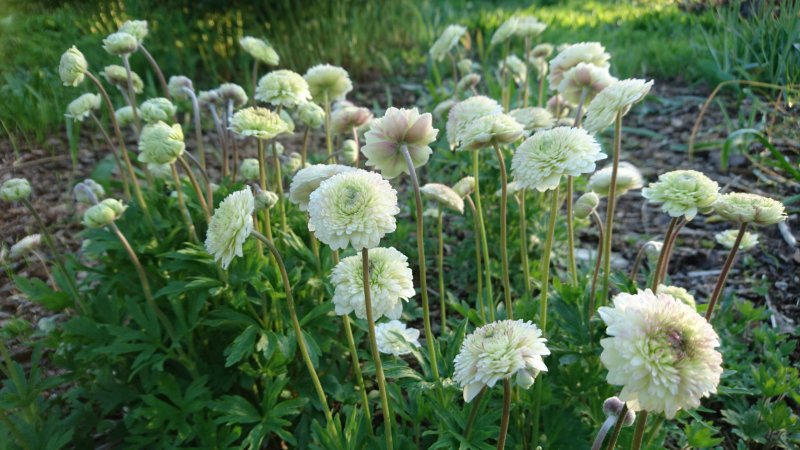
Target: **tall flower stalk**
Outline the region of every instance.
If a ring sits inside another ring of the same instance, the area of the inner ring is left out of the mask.
[[[475,242],[476,279],[477,281],[477,307],[480,319],[484,324],[486,321],[486,315],[484,299],[485,292],[483,286],[483,280],[484,276],[483,272],[481,250],[482,252],[482,243],[481,239],[482,235],[478,212],[475,204],[470,195],[466,195],[465,198],[472,212],[474,230]]]
[[[124,166],[119,154],[117,147],[113,142],[111,138],[95,114],[91,113],[90,115],[108,144],[117,166],[120,172],[120,178],[122,179],[124,198],[130,201],[131,195],[128,177]]]
[[[617,178],[620,158],[622,127],[622,118],[623,114],[620,110],[616,115],[615,121],[614,138],[614,143],[612,157],[612,171],[607,200],[606,214],[603,239],[603,265],[602,288],[601,302],[607,302],[610,288],[611,253],[613,230],[613,226],[616,202]]]
[[[136,95],[133,84],[132,73],[130,66],[129,57],[128,53],[121,56],[127,75],[127,98],[132,109],[134,121],[135,126],[137,130],[141,130],[141,124],[138,113],[137,109]]]
[[[520,222],[519,226],[520,234],[520,254],[523,276],[523,280],[525,284],[524,291],[528,299],[532,298],[530,273],[530,269],[528,255],[528,244],[527,229],[528,231],[526,212],[526,190],[521,188],[517,194],[519,209],[519,218]]]
[[[489,309],[489,319],[492,323],[495,319],[495,309],[490,262],[487,236],[481,199],[479,169],[480,165],[479,152],[472,152],[473,164],[473,176],[475,180],[475,205],[477,209],[477,219],[481,243],[485,273],[485,283],[487,295],[487,305]]]
[[[500,229],[500,234],[501,260],[503,276],[504,299],[507,319],[513,319],[513,309],[511,297],[510,278],[508,263],[507,236],[507,214],[508,192],[508,182],[504,156],[498,143],[494,142],[493,145],[499,164],[501,179]]]
[[[170,166],[177,196],[178,203],[183,219],[191,240],[197,244],[199,241],[190,213],[185,202],[183,188],[175,163],[173,161]]]

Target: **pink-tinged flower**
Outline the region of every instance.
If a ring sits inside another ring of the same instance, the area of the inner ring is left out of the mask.
[[[429,144],[435,140],[439,130],[432,127],[432,117],[430,113],[420,114],[416,108],[410,109],[398,109],[393,107],[388,109],[383,117],[374,121],[370,129],[365,135],[366,143],[361,150],[367,159],[366,164],[379,170],[386,179],[394,178],[403,173],[409,173],[409,169],[400,147],[405,146],[415,167],[420,167],[427,162],[432,151]]]

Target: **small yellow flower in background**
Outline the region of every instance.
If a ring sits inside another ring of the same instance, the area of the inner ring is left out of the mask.
[[[351,172],[356,170],[354,167],[335,164],[316,164],[304,168],[298,171],[294,176],[290,185],[289,200],[298,206],[301,211],[307,211],[311,193],[317,189],[321,183],[331,177],[340,173]]]
[[[710,179],[700,172],[692,170],[676,170],[660,175],[657,182],[652,183],[642,190],[642,196],[654,204],[661,204],[661,210],[673,217],[685,216],[686,220],[691,220],[699,213],[707,213],[711,211],[718,196],[719,187],[717,183]]]
[[[73,46],[62,54],[58,70],[59,74],[64,86],[77,86],[85,79],[85,72],[88,68],[88,63],[82,53],[74,46]]]
[[[110,224],[118,219],[124,212],[128,208],[121,201],[113,199],[105,199],[87,209],[84,213],[83,220],[83,224],[90,228],[99,228]]]
[[[601,131],[614,123],[618,113],[627,114],[633,104],[640,102],[646,97],[653,85],[653,81],[647,81],[640,79],[628,79],[614,82],[597,94],[586,109],[586,119],[583,126],[593,134]]]
[[[668,286],[663,284],[659,284],[656,293],[659,294],[665,294],[669,295],[696,310],[696,302],[694,296],[690,293],[684,288],[676,286]]]
[[[68,106],[65,116],[71,118],[76,121],[81,122],[85,119],[88,118],[93,111],[99,109],[101,105],[101,96],[97,94],[86,93],[71,102]]]
[[[456,183],[452,188],[461,198],[463,198],[472,193],[475,189],[475,178],[472,176],[465,176]]]
[[[243,245],[253,229],[253,220],[252,216],[255,206],[255,200],[250,188],[245,189],[229,194],[219,205],[210,220],[205,242],[205,247],[208,253],[214,256],[215,261],[221,263],[222,268],[226,270],[233,258],[243,256]]]
[[[576,201],[574,205],[574,217],[581,219],[585,219],[595,211],[599,204],[600,198],[595,192],[589,191],[580,196]]]
[[[139,42],[135,36],[125,32],[118,32],[108,35],[103,41],[103,47],[110,55],[120,56],[127,55],[137,50]]]
[[[458,43],[467,32],[467,28],[459,25],[449,25],[431,47],[429,53],[435,61],[442,61],[447,55]]]
[[[517,33],[517,28],[519,24],[519,20],[516,16],[512,16],[500,25],[497,29],[492,36],[491,41],[491,46],[497,45],[506,41]]]
[[[229,129],[241,136],[252,136],[261,139],[269,140],[289,131],[289,126],[278,114],[265,108],[259,107],[249,107],[240,110],[233,115],[230,124]]]
[[[598,67],[594,65],[581,62],[564,73],[563,78],[558,87],[558,92],[564,100],[572,104],[577,105],[580,101],[581,97],[585,91],[584,105],[588,105],[596,95],[611,84],[619,80],[610,75],[607,68]]]
[[[285,108],[294,108],[311,100],[311,96],[308,84],[302,76],[290,70],[278,70],[268,73],[259,80],[256,90],[255,95],[256,100],[268,103],[274,106],[281,106]]]
[[[172,121],[177,109],[171,101],[163,97],[158,97],[144,101],[139,108],[140,115],[142,120],[149,124],[160,122],[170,122]]]
[[[321,64],[309,68],[304,77],[308,84],[312,98],[317,103],[322,104],[326,97],[329,103],[338,100],[342,100],[354,88],[348,74],[343,68],[327,64]]]
[[[128,20],[119,27],[118,31],[121,32],[127,33],[134,36],[140,44],[148,34],[148,22],[145,20]]]
[[[313,129],[318,129],[325,123],[325,110],[318,105],[312,102],[307,102],[299,106],[297,110],[297,118],[306,126]]]
[[[774,224],[786,220],[785,207],[780,201],[754,194],[746,193],[730,193],[721,195],[716,199],[716,203],[713,205],[715,213],[730,221],[738,223],[750,223],[761,226]]]
[[[407,328],[405,324],[397,320],[390,320],[392,321],[377,324],[375,329],[376,335],[377,347],[381,353],[391,354],[397,357],[411,353],[414,349],[420,347],[418,340],[420,335],[420,331],[412,328]]]
[[[567,71],[582,62],[602,68],[609,68],[610,55],[606,52],[604,47],[599,42],[583,42],[570,45],[561,50],[550,62],[549,84],[554,89],[559,85]]]
[[[640,171],[632,164],[623,161],[619,163],[617,175],[615,195],[620,196],[631,190],[639,189],[643,187],[644,181]],[[587,184],[587,188],[602,196],[608,196],[610,191],[613,166],[609,165],[595,172],[589,179]]]
[[[122,127],[127,126],[133,124],[134,120],[133,109],[131,106],[123,106],[115,111],[115,118],[119,126]]]
[[[261,39],[249,36],[245,36],[239,42],[241,47],[256,60],[270,66],[275,66],[279,64],[280,58],[272,46],[265,39]]]
[[[715,241],[727,249],[732,249],[735,243],[736,238],[740,230],[732,229],[721,232],[715,234]],[[757,233],[745,232],[739,245],[739,251],[747,251],[757,246],[759,242],[758,240],[759,236]]]
[[[445,207],[456,211],[463,215],[464,209],[464,202],[462,196],[458,194],[455,190],[445,185],[437,183],[428,183],[420,188],[420,192],[428,199],[433,201]]]
[[[117,65],[109,65],[104,68],[101,74],[109,83],[123,90],[127,93],[128,87],[128,76],[127,71],[123,66]],[[131,82],[135,93],[139,94],[143,92],[144,85],[140,76],[134,72],[131,72]]]
[[[3,182],[0,188],[0,200],[8,202],[14,202],[29,198],[31,195],[31,187],[27,179],[21,178],[12,178]]]
[[[244,106],[248,101],[248,97],[244,89],[240,86],[234,83],[222,83],[217,89],[216,91],[225,106],[228,102],[232,102],[234,107],[237,108]]]
[[[426,164],[432,152],[430,145],[436,138],[439,130],[432,127],[432,115],[428,113],[420,114],[416,108],[410,109],[401,109],[390,107],[383,117],[374,121],[365,135],[365,145],[360,149],[367,159],[365,164],[380,171],[382,175],[388,179],[394,178],[403,173],[409,173],[409,169],[401,150],[402,145],[406,147],[414,167],[420,167]]]
[[[553,116],[547,109],[539,107],[528,107],[511,110],[508,114],[523,126],[524,130],[529,133],[554,127],[555,119]]]
[[[172,164],[178,157],[182,155],[185,149],[184,137],[181,126],[178,124],[168,125],[161,121],[155,123],[146,125],[142,130],[139,140],[139,148],[140,152],[137,159],[141,162],[156,164]]]

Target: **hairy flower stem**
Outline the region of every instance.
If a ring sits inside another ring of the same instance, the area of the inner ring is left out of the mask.
[[[602,261],[602,248],[604,240],[604,236],[603,223],[599,215],[596,211],[592,211],[592,216],[598,229],[598,244],[597,253],[595,259],[595,265],[592,278],[590,293],[590,298],[588,316],[588,321],[590,328],[590,335],[591,333],[591,318],[594,314],[596,298],[596,286]]]
[[[194,188],[199,201],[206,215],[206,222],[210,221],[210,213],[213,206],[213,189],[206,170],[202,169],[199,162],[194,157],[194,156],[187,152],[183,155],[179,156],[178,160],[186,172]],[[184,155],[196,166],[203,178],[206,188],[206,198],[204,198],[200,185],[191,168],[185,160]]]
[[[649,242],[642,246],[641,246],[636,255],[629,277],[635,286],[637,283],[638,273],[647,248],[650,245]]]
[[[272,158],[276,173],[275,172],[276,178],[275,183],[278,196],[278,203],[280,214],[281,224],[281,228],[284,233],[288,234],[289,231],[287,223],[285,208],[285,201],[283,193],[283,182],[281,165],[277,151],[277,143],[273,139],[272,146]]]
[[[361,251],[362,257],[362,274],[364,290],[365,307],[366,311],[369,333],[369,341],[372,355],[376,371],[376,376],[380,392],[384,422],[384,431],[387,450],[393,450],[392,424],[393,420],[389,404],[384,374],[382,366],[376,338],[375,324],[372,307],[370,287],[369,262],[368,249],[364,247]]]
[[[559,186],[552,191],[547,235],[541,261],[541,265],[540,269],[541,277],[540,310],[540,326],[543,335],[546,333],[547,323],[548,303],[548,295],[550,268],[550,259],[554,238],[557,214],[559,207]]]
[[[648,411],[642,410],[638,415],[634,432],[634,435],[631,444],[631,450],[640,450],[646,425],[648,415]]]
[[[485,307],[483,298],[484,294],[483,289],[483,274],[481,256],[481,233],[477,209],[470,195],[467,195],[465,198],[472,212],[473,218],[475,241],[476,261],[477,297],[477,307],[482,324],[486,322]]]
[[[504,298],[507,318],[511,320],[513,317],[510,283],[510,277],[508,263],[507,236],[507,202],[508,198],[507,185],[507,176],[504,158],[499,145],[495,142],[494,149],[498,159],[501,177],[501,191],[500,218],[501,258],[503,277]]]
[[[452,51],[448,51],[448,56],[451,62],[452,71],[453,75],[454,91],[454,96],[457,100],[459,97],[459,74],[456,61]]]
[[[544,103],[544,80],[545,80],[544,76],[540,74],[538,79],[539,83],[538,90],[538,96],[537,103],[538,107],[543,107]]]
[[[606,447],[606,450],[614,450],[619,436],[622,428],[624,424],[624,420],[617,420]],[[623,404],[623,406],[618,416],[620,418],[624,418],[627,414],[628,408],[627,404]]]
[[[186,87],[182,87],[181,90],[189,96],[193,107],[193,118],[195,130],[195,138],[197,142],[197,151],[201,169],[206,170],[206,162],[205,151],[202,132],[199,101],[193,90]]]
[[[443,255],[444,251],[443,226],[443,213],[441,204],[438,205],[437,228],[438,245],[437,254],[437,264],[440,306],[441,326],[442,333],[444,333],[447,327],[446,316],[446,292],[445,292]]]
[[[497,446],[497,450],[501,450],[505,448],[505,443],[509,424],[510,414],[511,390],[510,380],[506,378],[503,381],[504,394],[503,401],[503,409]]]
[[[612,415],[607,417],[597,434],[596,438],[593,443],[591,450],[600,450],[600,449],[605,438],[608,433],[614,426],[618,420],[616,416]]]
[[[480,234],[483,259],[485,270],[485,282],[487,293],[487,305],[489,309],[489,314],[490,322],[495,321],[495,307],[493,293],[491,273],[490,262],[488,248],[488,243],[481,201],[479,171],[479,154],[476,150],[472,152],[473,160],[473,176],[475,180],[475,203],[477,210],[477,217]]]
[[[178,200],[178,204],[190,237],[193,242],[200,243],[188,209],[186,206],[184,198],[183,187],[174,161],[170,166]]]
[[[302,145],[301,152],[301,167],[305,167],[307,160],[307,153],[310,130],[307,126],[304,132]]]
[[[507,39],[503,48],[503,56],[501,74],[501,100],[503,112],[507,113],[509,111],[510,95],[510,84],[508,81],[508,67],[507,60],[510,48],[510,39]]]
[[[332,425],[333,419],[332,414],[328,404],[327,398],[313,364],[309,355],[307,344],[296,312],[292,289],[286,268],[283,260],[272,240],[254,230],[250,234],[265,245],[273,256],[276,262],[280,272],[287,302],[287,308],[289,312],[294,332],[296,336],[299,350],[314,385],[319,400],[323,409],[328,425]]]
[[[357,350],[354,339],[351,325],[349,315],[342,316],[343,320],[346,337],[348,342],[349,350],[351,354],[351,360],[353,365],[353,369],[361,396],[365,415],[368,423],[372,422],[367,393],[358,357]],[[371,426],[367,428],[371,436],[374,433]]]
[[[670,239],[667,243],[667,249],[665,258],[659,277],[660,282],[664,281],[667,275],[672,252],[673,254],[674,246],[675,242],[680,231],[688,222],[684,219],[681,219],[677,225]]]
[[[140,42],[139,48],[142,52],[156,74],[162,89],[166,98],[172,101],[167,82],[159,66],[153,57],[145,47]]]
[[[603,250],[604,266],[602,282],[602,295],[600,298],[600,302],[607,302],[609,294],[610,286],[611,253],[614,215],[616,198],[617,179],[621,148],[622,118],[622,111],[617,113],[615,121],[615,127],[614,148],[612,158],[612,171],[608,195],[606,217],[604,232]]]
[[[257,88],[258,80],[257,81],[258,75],[258,65],[259,63],[257,59],[254,59],[251,72],[252,89],[251,94],[250,100],[252,105],[255,105],[255,96]]]
[[[525,189],[521,189],[518,196],[519,204],[520,223],[519,227],[520,233],[520,253],[523,275],[523,279],[525,284],[524,289],[527,298],[532,299],[530,269],[528,255],[528,246],[526,208],[526,201],[527,193]]]
[[[138,131],[141,132],[142,127],[137,108],[136,94],[133,87],[132,72],[130,68],[129,55],[124,53],[121,57],[126,71],[127,79],[127,95],[126,97],[131,107],[135,126]]]
[[[223,176],[227,176],[228,144],[227,146],[226,132],[224,129],[216,108],[213,104],[209,104],[208,108],[212,117],[218,137],[220,147],[222,155],[222,162]]]
[[[530,36],[526,36],[524,40],[524,56],[523,58],[525,66],[525,82],[523,94],[523,108],[527,107],[529,102],[529,84],[530,67],[529,56],[531,48],[531,40]]]
[[[107,142],[110,148],[116,164],[120,172],[120,178],[122,179],[124,198],[130,202],[131,196],[128,178],[117,148],[109,135],[97,117],[94,113],[90,113],[90,115]]]
[[[424,330],[426,338],[426,344],[428,349],[432,373],[436,382],[440,380],[434,337],[431,328],[429,302],[427,288],[427,275],[424,244],[424,231],[423,206],[419,184],[415,168],[412,160],[406,145],[402,143],[400,150],[407,164],[411,181],[415,192],[417,247],[418,253],[419,277],[422,301]]]
[[[672,218],[665,234],[664,243],[661,250],[657,264],[656,269],[653,274],[653,278],[651,281],[651,290],[655,293],[661,281],[661,273],[667,257],[668,248],[667,244],[672,237],[679,220],[678,218]]]
[[[327,153],[329,157],[333,154],[332,133],[331,126],[331,106],[329,101],[327,90],[324,95],[323,102],[324,104],[325,118],[324,122],[326,138],[326,145]]]
[[[710,322],[711,317],[716,304],[722,292],[726,280],[735,259],[739,247],[746,231],[748,223],[741,223],[739,229],[736,239],[725,261],[721,272],[718,278],[713,291],[709,300],[705,316],[706,320]]]
[[[232,179],[235,180],[237,176],[239,167],[239,155],[238,146],[235,137],[233,136],[233,132],[229,130],[229,142],[231,143],[232,153],[232,165],[230,171],[232,171]],[[233,100],[228,100],[227,106],[226,121],[226,125],[230,122],[233,115]]]
[[[468,439],[471,433],[473,425],[481,404],[482,400],[485,395],[487,391],[487,387],[485,385],[473,400],[472,405],[465,427],[463,435]]]
[[[567,189],[566,204],[568,244],[568,261],[571,278],[571,283],[573,287],[578,286],[578,281],[577,268],[575,256],[574,227],[574,214],[573,207],[574,185],[574,176],[567,176]],[[588,88],[583,88],[577,108],[573,127],[580,128],[583,114],[583,107],[585,103],[588,92]]]
[[[354,165],[355,168],[359,168],[360,162],[360,146],[357,128],[353,127],[355,128],[352,128],[353,139],[355,143],[356,149],[356,154],[355,158]]]
[[[266,174],[266,166],[264,142],[262,139],[257,139],[259,170],[259,185],[262,190],[268,190],[268,186]],[[268,239],[272,242],[272,233],[270,215],[270,210],[264,210],[264,231]]]

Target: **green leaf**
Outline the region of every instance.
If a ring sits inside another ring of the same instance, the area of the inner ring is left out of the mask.
[[[249,326],[241,333],[225,351],[226,358],[225,367],[231,367],[246,357],[249,357],[254,352],[256,339],[258,335],[258,328],[254,326]]]
[[[32,301],[41,305],[53,312],[59,312],[69,307],[73,306],[73,301],[66,292],[53,290],[47,283],[37,278],[26,278],[17,276],[13,276],[13,280],[18,289]]]

